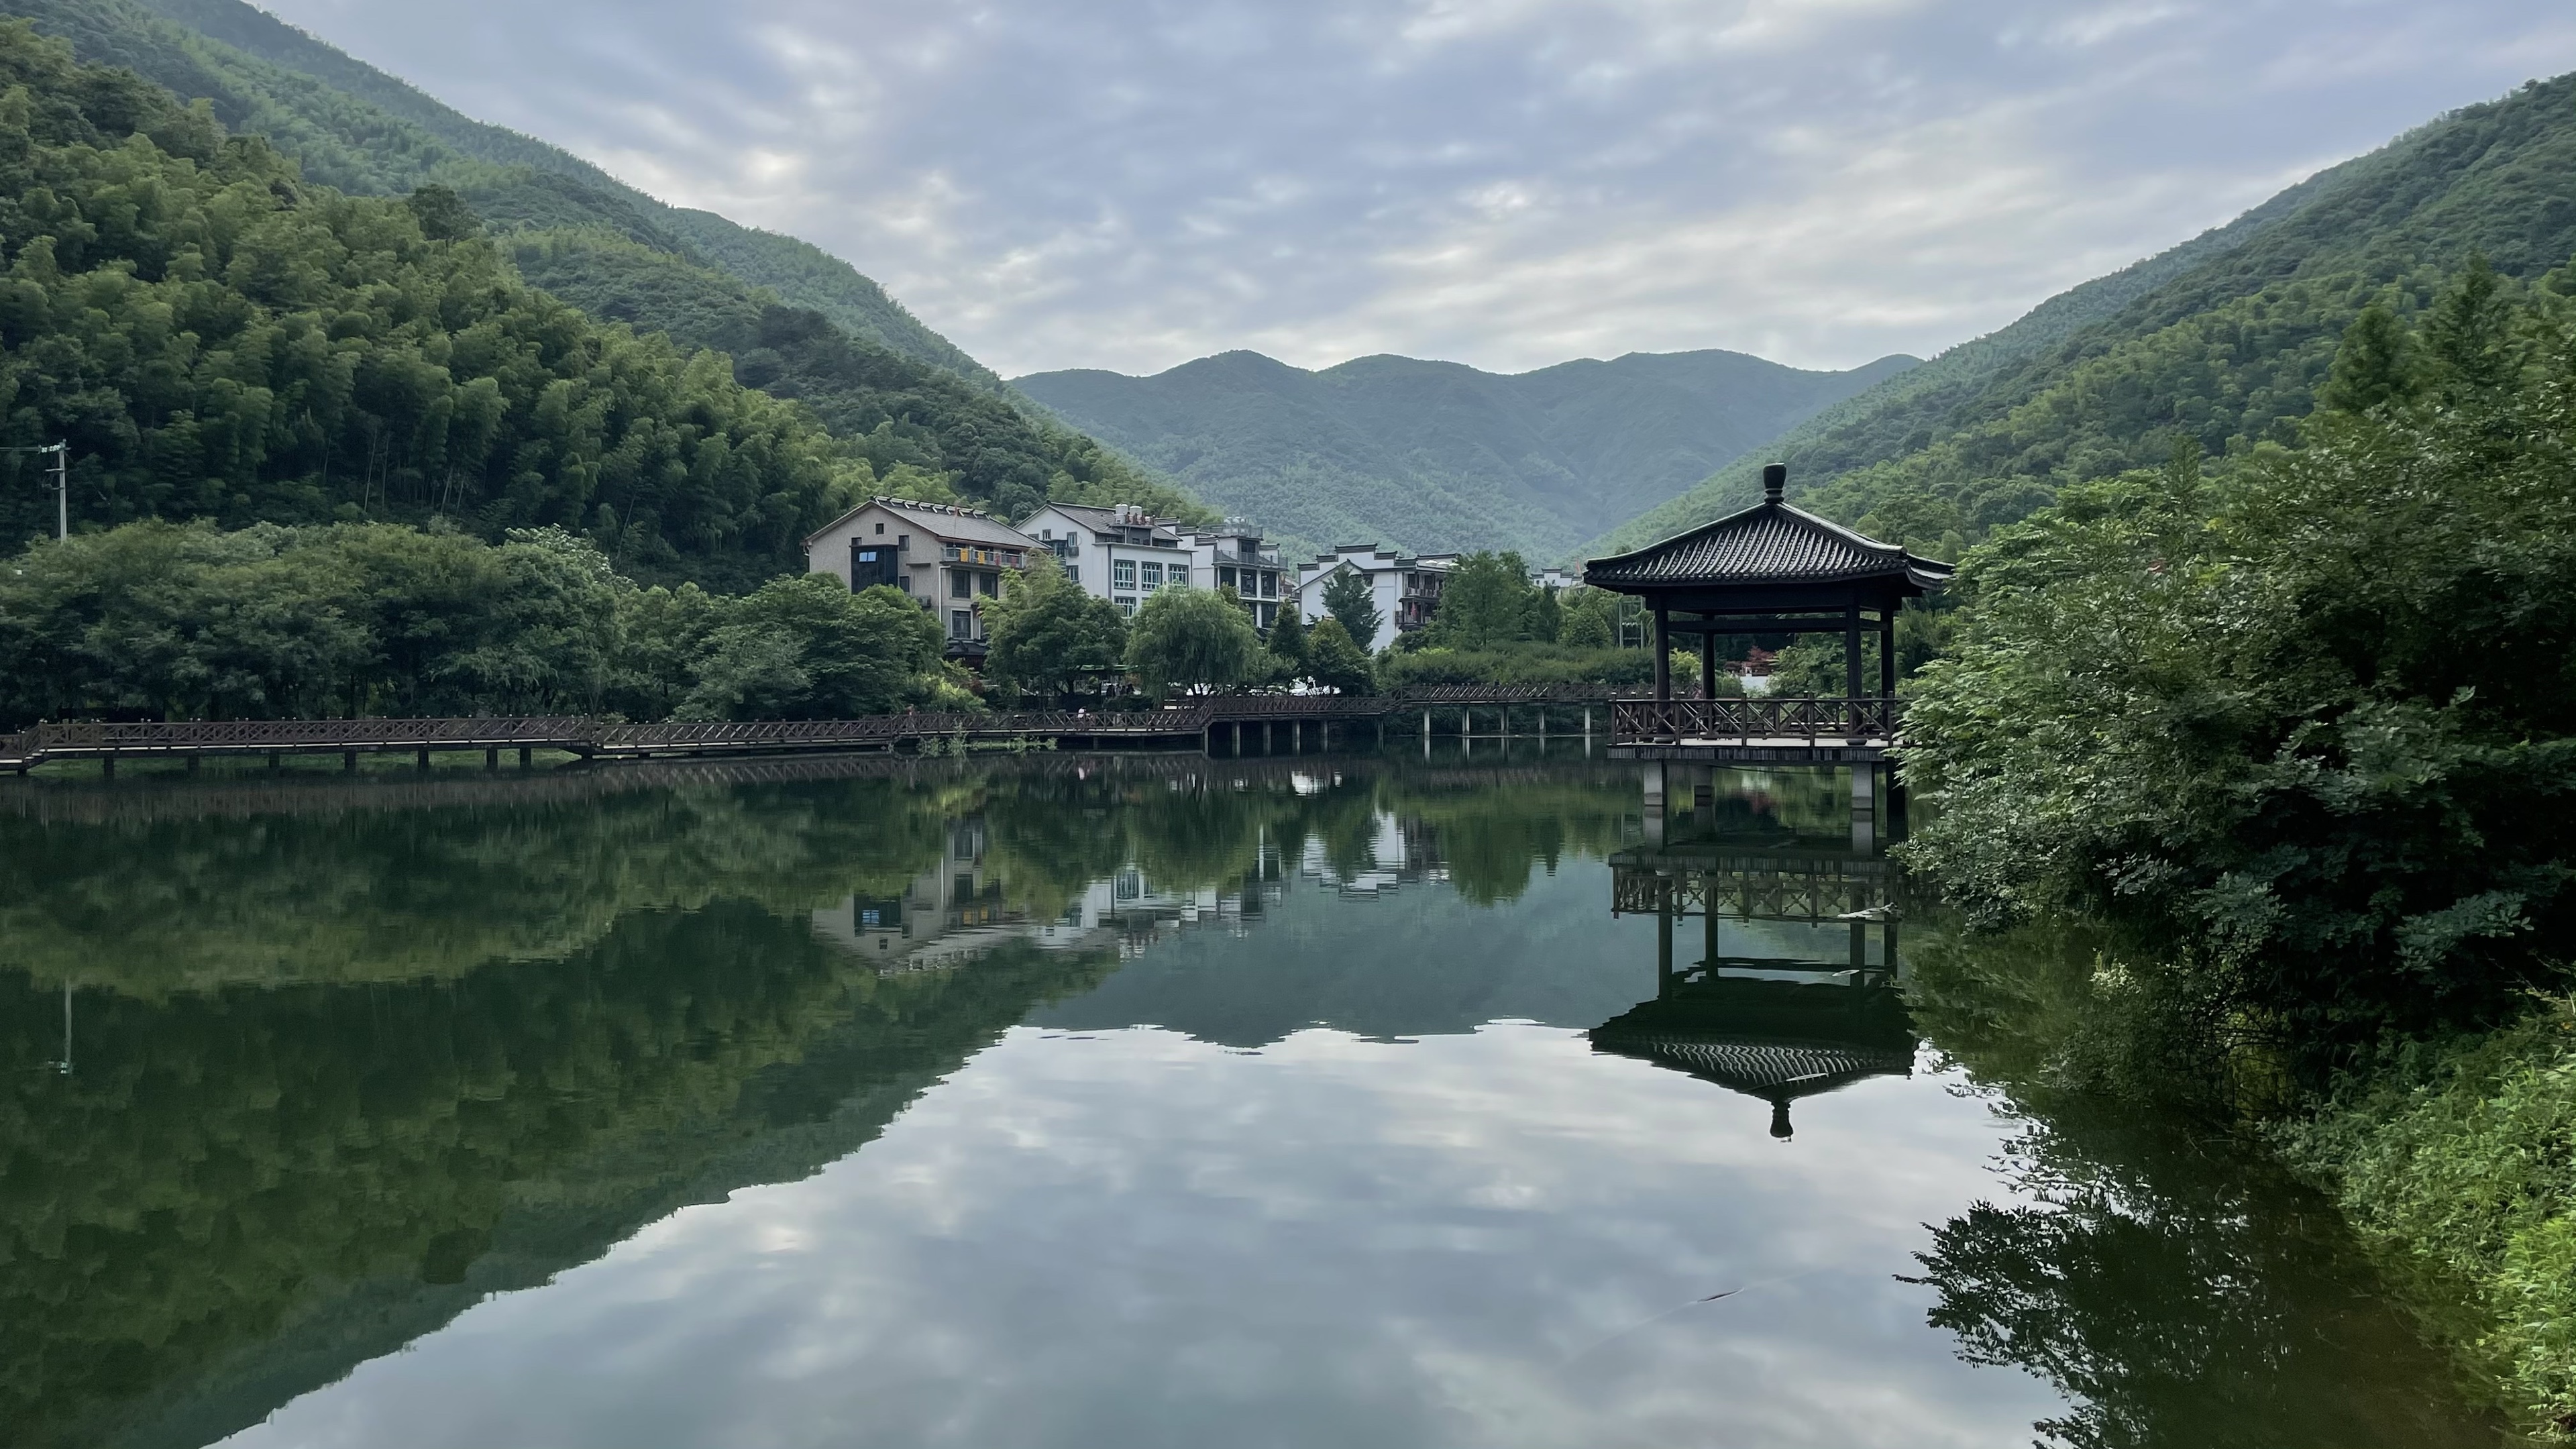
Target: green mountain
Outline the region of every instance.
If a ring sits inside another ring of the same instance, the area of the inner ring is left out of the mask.
[[[1085,431],[1184,482],[1210,503],[1298,544],[1374,541],[1427,550],[1517,549],[1532,559],[1554,558],[1598,531],[1601,522],[1649,509],[1799,420],[1916,364],[1895,356],[1849,372],[1804,372],[1738,353],[1710,351],[1573,361],[1525,374],[1499,375],[1456,364],[1375,355],[1312,373],[1251,352],[1228,352],[1143,378],[1087,369],[1017,378],[1014,385]]]
[[[1617,552],[1721,516],[1757,497],[1759,462],[1785,461],[1804,506],[1945,556],[2047,503],[2062,485],[2165,462],[2179,444],[2219,455],[2296,438],[2344,330],[2373,299],[2412,314],[2475,252],[2510,277],[2532,279],[2576,254],[2576,75],[2528,85],[2506,98],[2456,111],[2284,192],[2225,227],[2052,299],[2022,319],[1807,420],[1756,458],[1741,459],[1680,496],[1590,543],[1581,554]]]
[[[741,538],[745,500],[700,498],[716,475],[691,465],[641,498],[592,478],[544,477],[555,496],[531,508],[525,479],[504,483],[491,456],[461,466],[407,423],[362,398],[349,423],[367,434],[362,461],[330,440],[290,458],[273,445],[213,477],[189,477],[186,458],[160,454],[153,480],[131,478],[165,420],[152,403],[126,394],[127,425],[74,443],[88,470],[111,475],[81,512],[90,523],[152,514],[308,522],[353,503],[362,517],[447,517],[485,533],[542,521],[590,534],[633,572],[735,586],[801,563],[794,541],[846,498],[877,488],[972,501],[1012,515],[1048,499],[1144,502],[1166,513],[1200,517],[1206,510],[1034,408],[850,268],[799,241],[746,230],[715,216],[669,208],[546,144],[476,122],[234,0],[0,0],[0,7],[69,40],[84,61],[127,68],[292,158],[303,178],[355,196],[397,196],[431,184],[456,190],[470,206],[457,225],[485,224],[531,282],[599,319],[731,355],[742,383],[805,404],[827,434],[790,450],[814,459],[817,481],[768,487],[753,542]],[[11,420],[11,443],[45,441],[69,430],[66,420],[40,412]],[[0,525],[20,537],[35,527],[33,494],[20,487],[0,504]],[[514,456],[505,465],[543,477],[567,459]]]
[[[563,150],[522,134],[472,120],[412,87],[239,0],[0,0],[0,13],[25,16],[45,32],[69,38],[83,61],[130,68],[188,100],[205,99],[227,129],[263,135],[302,164],[306,178],[357,194],[400,194],[432,179],[457,187],[487,219],[536,225],[605,224],[664,250],[692,249],[754,286],[767,287],[786,303],[820,312],[867,340],[966,377],[988,391],[1002,392],[1000,378],[912,316],[876,283],[806,242],[741,226],[709,213],[669,207]]]

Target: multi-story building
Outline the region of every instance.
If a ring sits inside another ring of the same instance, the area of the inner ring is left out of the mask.
[[[1094,596],[1107,599],[1132,618],[1144,598],[1164,587],[1214,588],[1236,593],[1249,602],[1256,625],[1266,631],[1291,589],[1283,578],[1277,551],[1263,547],[1259,534],[1236,527],[1204,533],[1186,531],[1173,521],[1156,518],[1134,505],[1106,507],[1051,502],[1022,522],[1019,529],[1052,551],[1070,578]]]
[[[1294,607],[1294,578],[1284,576],[1278,551],[1264,545],[1258,533],[1232,524],[1220,531],[1191,535],[1191,546],[1196,566],[1205,572],[1214,588],[1235,593],[1247,602],[1258,628],[1265,633],[1272,627],[1283,604]]]
[[[1157,519],[1132,504],[1106,507],[1051,502],[1023,521],[1021,530],[1053,553],[1070,578],[1090,594],[1113,602],[1125,616],[1134,617],[1144,598],[1164,587],[1204,585],[1209,581],[1196,573],[1193,547],[1172,523]]]
[[[1323,593],[1332,580],[1343,573],[1356,573],[1367,579],[1380,623],[1374,639],[1358,641],[1372,652],[1391,646],[1399,635],[1427,627],[1435,618],[1443,585],[1459,559],[1457,554],[1406,555],[1370,544],[1343,545],[1300,567],[1295,592],[1303,620],[1310,623],[1327,616]]]
[[[880,584],[909,594],[940,618],[952,656],[981,656],[986,638],[980,602],[999,594],[1003,574],[1025,569],[1047,545],[977,510],[879,496],[849,511],[805,540],[810,572],[832,574],[856,591]]]

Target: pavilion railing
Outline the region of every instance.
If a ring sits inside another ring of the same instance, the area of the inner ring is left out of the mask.
[[[1898,701],[1886,698],[1722,698],[1680,700],[1619,700],[1612,703],[1612,739],[1614,744],[1677,744],[1685,742],[1883,742],[1893,740],[1901,710]]]

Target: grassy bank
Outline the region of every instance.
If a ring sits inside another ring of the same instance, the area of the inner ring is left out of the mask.
[[[2348,1073],[2324,1109],[2275,1133],[2293,1163],[2329,1186],[2352,1224],[2393,1259],[2434,1332],[2456,1346],[2493,1386],[2508,1412],[2543,1438],[2576,1442],[2576,1000],[2560,999],[2527,1019],[2497,1031],[2392,1048],[2366,1068]]]

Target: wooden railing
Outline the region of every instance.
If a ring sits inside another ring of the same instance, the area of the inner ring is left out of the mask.
[[[1701,915],[1713,910],[1722,917],[1818,923],[1846,919],[1893,905],[1901,878],[1885,857],[1823,858],[1767,857],[1747,855],[1683,864],[1641,865],[1613,858],[1613,915],[1670,913],[1678,917]]]
[[[898,714],[818,721],[625,723],[582,716],[324,719],[43,724],[0,739],[0,769],[20,769],[48,759],[527,748],[620,758],[681,753],[748,754],[884,747],[938,737],[1125,740],[1174,739],[1202,734],[1213,726],[1291,720],[1366,720],[1431,708],[1612,703],[1612,690],[1592,685],[1421,686],[1383,695],[1240,694],[1187,697],[1161,709]],[[1664,705],[1622,701],[1615,709],[1685,710],[1740,705],[1743,701],[1678,701]]]
[[[1893,741],[1901,710],[1897,701],[1885,698],[1722,698],[1684,700],[1616,700],[1612,705],[1611,735],[1614,744],[1789,741],[1805,743]]]

